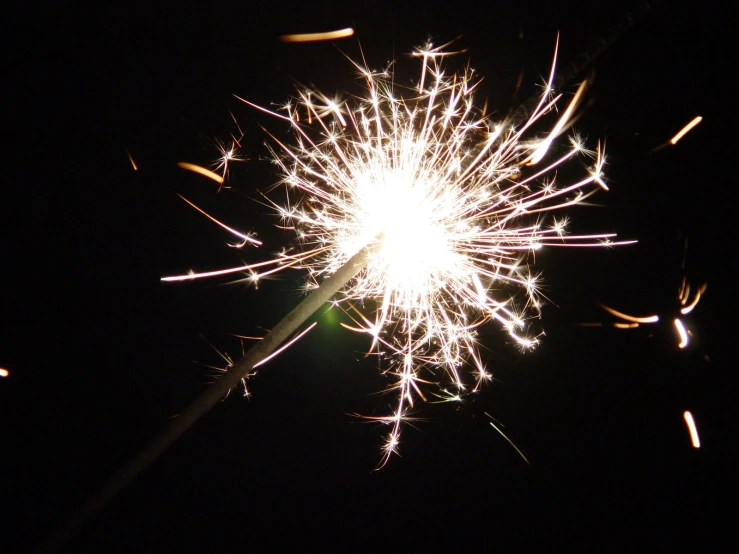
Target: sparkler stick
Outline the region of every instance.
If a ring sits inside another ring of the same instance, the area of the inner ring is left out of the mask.
[[[92,496],[57,529],[39,549],[38,553],[49,553],[54,552],[76,534],[81,527],[153,462],[201,417],[226,396],[230,390],[237,386],[254,367],[259,364],[275,350],[317,310],[333,296],[366,265],[368,257],[374,244],[355,255],[337,271],[327,278],[257,343],[219,379],[208,388],[180,414],[176,417],[133,458],[119,470]]]

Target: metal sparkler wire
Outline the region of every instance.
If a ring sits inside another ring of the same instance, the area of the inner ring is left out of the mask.
[[[371,245],[355,255],[337,271],[327,278],[259,341],[219,379],[203,391],[200,396],[175,418],[134,457],[110,477],[106,483],[82,505],[70,515],[65,524],[48,537],[38,552],[42,553],[53,552],[75,535],[80,528],[106,504],[131,482],[199,419],[237,386],[256,365],[267,357],[295,332],[314,312],[329,300],[366,265],[368,252],[375,246]]]

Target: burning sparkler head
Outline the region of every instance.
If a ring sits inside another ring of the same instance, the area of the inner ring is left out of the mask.
[[[567,218],[547,216],[548,212],[575,205],[605,185],[601,174],[605,159],[602,150],[587,151],[578,137],[572,137],[564,150],[555,151],[555,141],[568,127],[584,88],[584,83],[546,133],[531,138],[532,127],[554,110],[561,97],[551,90],[555,66],[536,109],[520,127],[493,123],[475,104],[472,94],[480,81],[469,66],[458,72],[446,72],[447,48],[428,45],[414,53],[421,66],[419,81],[399,94],[390,71],[375,72],[352,61],[365,83],[365,95],[353,103],[335,101],[316,91],[302,88],[281,114],[251,105],[288,122],[296,135],[294,144],[287,144],[273,136],[269,146],[285,184],[286,199],[272,201],[284,224],[297,232],[299,251],[284,255],[285,264],[300,260],[314,286],[365,247],[373,245],[366,267],[346,286],[336,304],[345,306],[357,325],[349,328],[372,335],[373,347],[392,354],[388,373],[397,376],[398,403],[391,416],[380,419],[393,427],[385,446],[387,456],[397,449],[400,425],[428,382],[440,383],[446,374],[461,392],[468,387],[459,370],[471,359],[477,383],[489,378],[476,347],[476,327],[494,318],[517,344],[525,348],[535,346],[537,339],[526,334],[527,321],[540,307],[538,276],[532,273],[526,256],[545,246],[600,246],[612,235],[566,235]],[[592,161],[585,175],[575,182],[560,185],[554,175],[556,168],[581,154]],[[375,309],[369,314],[358,311],[357,304]]]

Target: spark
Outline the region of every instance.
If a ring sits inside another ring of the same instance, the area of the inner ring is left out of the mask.
[[[386,389],[397,396],[390,415],[367,418],[389,426],[380,468],[399,447],[401,427],[412,420],[417,400],[426,401],[423,389],[438,385],[442,398],[456,400],[492,379],[479,354],[478,327],[494,319],[521,350],[536,347],[540,338],[529,329],[531,319],[540,317],[542,277],[531,268],[534,253],[548,246],[607,247],[634,242],[612,240],[613,234],[568,234],[569,218],[551,213],[580,204],[606,186],[603,174],[606,158],[601,145],[590,151],[576,135],[560,147],[558,139],[572,125],[586,86],[582,84],[546,133],[534,133],[557,108],[564,95],[553,93],[556,57],[539,102],[527,121],[519,125],[493,121],[475,103],[473,94],[480,80],[468,64],[458,71],[448,71],[445,62],[457,52],[428,44],[412,54],[422,62],[417,84],[401,89],[390,70],[374,71],[350,59],[364,82],[364,94],[353,100],[341,100],[304,87],[297,90],[297,97],[276,111],[239,99],[289,125],[295,139],[290,143],[269,132],[268,148],[280,173],[285,195],[281,201],[266,197],[280,218],[279,227],[294,230],[297,240],[295,250],[285,250],[273,259],[229,269],[161,278],[165,281],[178,281],[248,271],[247,280],[255,284],[265,276],[292,267],[302,267],[308,274],[307,290],[318,288],[320,281],[337,272],[358,253],[367,250],[365,261],[332,301],[353,319],[354,326],[342,326],[371,336],[371,350],[389,361],[383,372],[394,380]],[[584,175],[566,183],[559,174],[566,163],[579,158],[587,163]],[[222,181],[221,177],[192,164],[179,164],[188,169]],[[185,200],[231,233],[231,229]]]
[[[214,170],[222,170],[219,191],[223,188],[223,183],[225,182],[229,167],[230,162],[241,162],[247,159],[239,154],[240,143],[245,133],[239,128],[241,134],[238,139],[232,135],[230,144],[225,143],[218,140],[216,146],[220,153],[220,157],[213,163]],[[238,128],[238,123],[235,117],[231,114],[234,121]],[[209,174],[205,176],[212,178]]]
[[[180,162],[176,165],[181,168],[204,176],[214,181],[220,185],[222,185],[224,181],[223,177],[212,171],[192,163],[186,162]]]
[[[5,378],[9,376],[10,372],[7,369],[0,367],[0,376],[1,378]]]
[[[275,357],[280,353],[296,342],[305,335],[316,326],[318,322],[313,322],[311,325],[297,335],[271,354],[255,364],[254,363],[253,369],[264,364]]]
[[[126,153],[134,171],[137,171],[138,169],[137,165],[134,160],[128,149],[124,147],[126,151]]]
[[[686,125],[673,137],[669,140],[669,144],[676,145],[679,140],[686,134],[701,122],[703,118],[701,116],[697,116]]]
[[[372,336],[372,350],[391,354],[386,374],[397,378],[387,389],[398,394],[392,415],[374,418],[391,427],[384,446],[383,464],[399,447],[401,425],[409,420],[416,397],[423,399],[422,387],[448,379],[460,395],[469,388],[461,370],[470,362],[477,385],[489,378],[478,353],[477,328],[495,319],[522,350],[535,347],[539,339],[528,330],[531,317],[539,317],[541,277],[530,270],[527,255],[547,246],[615,246],[612,234],[567,234],[567,217],[550,217],[548,213],[579,204],[606,185],[603,174],[606,157],[600,144],[591,152],[575,136],[562,151],[556,141],[571,124],[586,87],[583,83],[544,137],[533,136],[533,127],[555,110],[563,95],[552,95],[555,62],[539,103],[528,121],[518,127],[493,122],[476,107],[473,94],[480,80],[471,68],[447,73],[445,58],[457,53],[429,44],[413,53],[422,62],[418,85],[405,97],[398,95],[390,70],[377,72],[349,59],[364,81],[365,94],[353,103],[336,101],[312,89],[299,89],[297,98],[276,112],[240,99],[255,108],[290,124],[296,140],[291,145],[270,132],[269,150],[281,173],[286,195],[284,201],[271,201],[284,226],[295,229],[303,258],[299,263],[307,270],[310,289],[367,245],[375,245],[366,267],[344,287],[335,303],[368,306],[371,314],[356,319],[352,329]],[[591,161],[585,175],[571,183],[560,183],[551,177],[564,163],[580,156]]]
[[[685,411],[683,416],[687,424],[691,439],[692,445],[695,448],[700,448],[700,441],[694,419],[690,411]]]
[[[228,245],[237,248],[241,248],[248,243],[258,246],[262,244],[259,240],[253,238],[252,236],[244,234],[224,224],[200,208],[182,195],[178,194],[179,197],[189,205],[215,223],[242,240],[241,244],[234,244]]]
[[[283,42],[295,43],[310,42],[333,40],[350,37],[354,35],[354,29],[350,27],[347,28],[326,32],[280,35],[279,40]]]
[[[637,328],[642,324],[647,324],[658,323],[660,320],[659,315],[643,316],[633,316],[614,309],[602,303],[598,303],[600,307],[612,315],[620,319],[622,321],[610,323],[614,328],[623,329]],[[680,305],[679,312],[682,315],[686,315],[692,312],[697,305],[702,295],[707,288],[707,283],[703,283],[695,292],[693,299],[689,301],[691,288],[684,276],[677,293],[677,299]],[[672,319],[679,341],[677,345],[679,349],[684,349],[689,343],[689,337],[691,333],[687,330],[682,320],[678,317]],[[599,327],[603,325],[602,323],[582,323],[581,326],[594,327]]]
[[[674,325],[677,331],[680,341],[678,344],[678,348],[682,349],[687,346],[689,341],[687,332],[683,323],[679,318],[674,318]]]
[[[525,456],[521,450],[502,432],[502,430],[491,421],[490,424],[517,452],[526,463],[531,467],[529,460]],[[484,413],[492,419],[494,419],[491,415],[486,412]]]
[[[659,321],[659,316],[657,315],[648,316],[640,317],[636,316],[632,316],[616,310],[605,305],[601,303],[600,306],[606,311],[610,313],[615,316],[627,321],[639,324],[642,323],[655,323]]]

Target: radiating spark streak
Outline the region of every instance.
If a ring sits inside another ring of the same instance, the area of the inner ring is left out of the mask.
[[[200,208],[192,202],[180,194],[177,195],[189,205],[215,223],[232,234],[243,240],[243,243],[236,247],[243,247],[247,242],[258,246],[263,244],[262,242],[249,236],[239,232],[221,222]]]
[[[695,448],[700,448],[700,441],[696,426],[691,412],[686,410],[683,415],[684,419],[686,423],[690,434],[692,445]]]
[[[677,331],[680,338],[680,342],[677,346],[681,349],[685,348],[688,344],[689,340],[687,332],[682,322],[679,318],[674,318],[674,325]]]
[[[297,341],[305,335],[316,326],[318,322],[314,322],[307,328],[292,339],[286,343],[281,347],[265,358],[255,364],[254,364],[253,368],[256,368],[266,363],[288,348]]]
[[[182,275],[163,277],[159,280],[163,282],[174,282],[192,280],[203,278],[208,278],[240,272],[250,271],[254,269],[271,265],[280,264],[282,269],[300,264],[310,257],[315,255],[315,253],[311,253],[305,256],[292,258],[279,258],[262,262],[221,270],[199,273],[190,273]]]
[[[137,165],[134,160],[128,149],[124,147],[126,151],[128,158],[131,164],[134,171],[137,171],[138,169]]]
[[[333,40],[350,37],[354,35],[354,29],[350,27],[333,31],[312,33],[294,34],[281,35],[279,38],[280,41],[290,43],[296,43],[311,42]]]
[[[623,329],[627,329],[636,328],[641,324],[637,323],[621,323],[615,322],[611,324],[614,328]]]
[[[587,247],[591,248],[594,246],[592,243],[574,244],[570,244],[559,242],[540,242],[536,243],[541,247],[548,246],[553,246],[559,248],[570,248]],[[639,241],[633,240],[623,241],[609,242],[607,246],[619,246],[632,245],[637,243]],[[517,250],[526,249],[531,249],[527,248],[517,247],[519,248],[513,248]]]
[[[532,466],[528,460],[522,452],[492,421],[491,420],[490,424],[517,452],[527,464],[527,465]],[[486,411],[485,414],[492,418]]]
[[[0,377],[3,378],[8,377],[10,373],[9,372],[7,369],[0,367]]]
[[[689,296],[690,290],[690,285],[687,281],[686,275],[685,277],[684,275],[678,292],[678,299],[681,305],[685,305]]]
[[[702,116],[697,116],[692,120],[684,127],[673,137],[669,141],[670,144],[674,145],[686,134],[696,126],[702,121]]]
[[[707,287],[707,283],[704,283],[696,292],[695,296],[692,302],[691,302],[680,309],[680,313],[683,315],[689,314],[695,307],[698,303],[702,295],[705,291]]]
[[[631,316],[622,312],[618,311],[603,304],[599,303],[600,306],[606,311],[617,317],[618,317],[626,321],[638,323],[654,323],[659,321],[659,315],[647,316],[643,317]]]
[[[582,81],[576,93],[563,114],[546,138],[532,155],[530,160],[523,162],[527,165],[534,165],[540,162],[546,154],[552,144],[553,140],[559,136],[570,119],[573,115],[574,111],[582,96],[586,87],[586,81]]]
[[[220,175],[217,174],[212,171],[192,163],[184,162],[180,162],[176,165],[181,168],[204,176],[214,181],[220,185],[222,185],[225,179]]]

